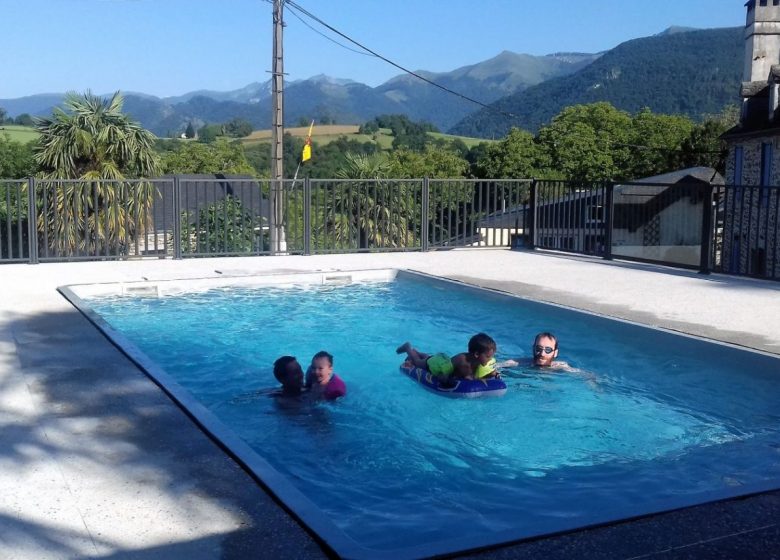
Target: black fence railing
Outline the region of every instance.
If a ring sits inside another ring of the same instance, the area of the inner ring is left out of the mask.
[[[246,177],[214,176],[177,176],[148,180],[117,181],[45,180],[0,181],[0,262],[31,262],[145,258],[181,258],[240,255],[309,254],[385,251],[426,251],[465,247],[526,247],[665,264],[701,270],[780,279],[780,187],[712,185],[705,181],[688,179],[672,184],[642,182],[589,184],[536,180],[396,179],[376,180],[332,179],[273,182]]]

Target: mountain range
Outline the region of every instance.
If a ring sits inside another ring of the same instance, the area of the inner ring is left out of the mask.
[[[624,110],[635,111],[646,106],[657,112],[679,113],[697,117],[706,112],[716,112],[737,100],[744,45],[740,28],[697,30],[671,28],[659,35],[629,41],[603,53],[557,53],[539,56],[504,51],[493,58],[448,72],[435,73],[422,70],[414,72],[439,85],[440,89],[407,74],[400,75],[374,88],[352,80],[331,78],[323,75],[285,83],[285,124],[289,126],[312,119],[343,124],[361,124],[381,114],[405,114],[415,121],[429,121],[440,129],[477,137],[501,136],[513,125],[533,131],[567,105],[605,100]],[[200,90],[173,97],[162,98],[138,92],[124,92],[126,112],[151,131],[162,136],[177,135],[189,124],[222,123],[237,117],[247,120],[256,128],[271,127],[270,81],[252,83],[238,90],[224,92]],[[0,99],[0,104],[12,117],[24,113],[47,117],[62,102],[63,94],[42,94],[13,99]],[[453,90],[490,107],[486,108],[440,88]]]
[[[634,113],[646,107],[657,113],[687,115],[695,119],[722,111],[724,106],[738,103],[744,52],[744,30],[740,28],[693,30],[670,28],[664,34],[628,41],[605,53],[591,64],[570,76],[553,78],[502,98],[491,105],[468,116],[450,130],[453,134],[502,137],[513,126],[535,132],[566,106],[605,101],[620,109]]]

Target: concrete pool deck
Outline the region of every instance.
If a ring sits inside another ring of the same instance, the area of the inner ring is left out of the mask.
[[[505,250],[456,250],[444,252],[100,262],[0,265],[0,559],[124,558],[208,559],[225,558],[322,558],[327,554],[303,528],[193,423],[175,404],[56,291],[57,286],[86,283],[214,277],[299,271],[398,268],[411,269],[529,297],[780,354],[780,284],[643,265]],[[780,558],[780,491],[717,503],[470,555],[482,558]]]

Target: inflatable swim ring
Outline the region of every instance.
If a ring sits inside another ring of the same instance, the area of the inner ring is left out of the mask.
[[[507,387],[503,380],[496,378],[465,380],[456,380],[452,386],[440,386],[438,378],[426,370],[405,363],[400,366],[401,373],[418,383],[427,390],[440,395],[449,397],[460,398],[499,397],[506,393]]]

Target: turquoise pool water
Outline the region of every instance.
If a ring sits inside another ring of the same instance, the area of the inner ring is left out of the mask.
[[[201,402],[319,508],[342,531],[364,548],[385,551],[424,547],[459,539],[475,544],[488,544],[738,494],[780,480],[780,370],[774,358],[556,307],[405,276],[395,282],[311,287],[218,289],[176,297],[96,298],[88,304]],[[482,330],[499,343],[499,357],[528,356],[534,333],[548,329],[559,335],[562,357],[580,371],[574,374],[518,369],[510,372],[507,395],[498,399],[447,399],[428,393],[398,372],[397,345],[408,339],[422,350],[462,352],[470,335]],[[304,366],[322,348],[335,355],[335,369],[348,384],[348,397],[330,404],[274,398],[273,359],[284,354],[296,355]]]

